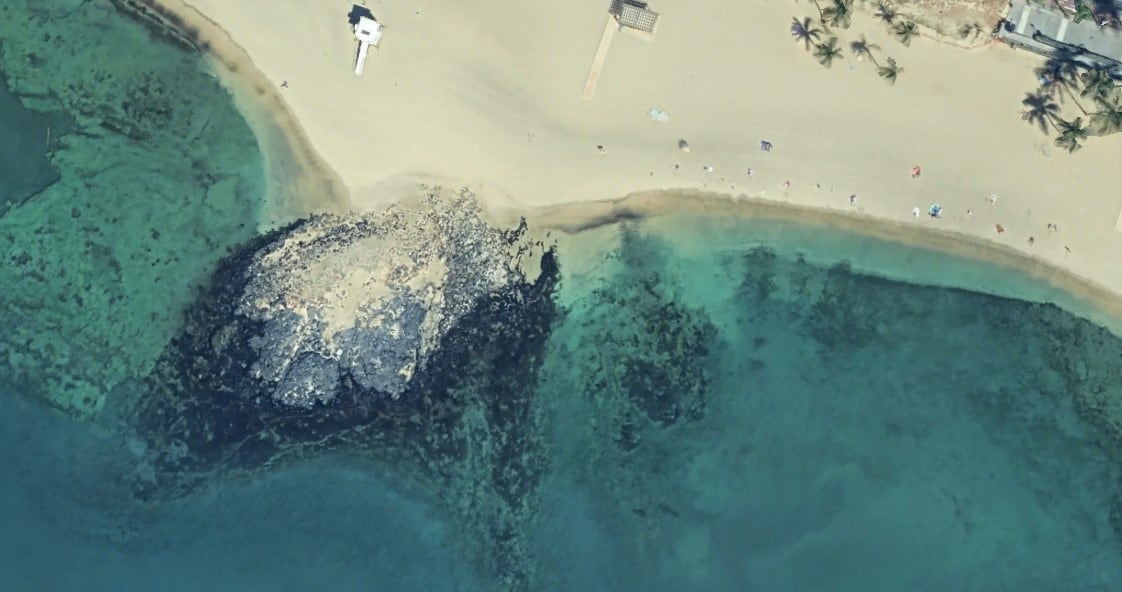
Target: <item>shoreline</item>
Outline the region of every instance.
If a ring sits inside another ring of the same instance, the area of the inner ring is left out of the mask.
[[[1019,274],[1032,282],[1058,290],[1070,297],[1070,302],[1057,302],[1042,296],[1047,290],[1041,289],[1033,293],[1010,293],[1009,286],[989,286],[969,283],[957,284],[900,277],[896,270],[872,269],[853,263],[862,272],[898,281],[944,286],[1021,300],[1055,304],[1078,316],[1083,316],[1122,337],[1122,297],[1104,286],[1016,249],[964,234],[927,228],[917,232],[911,224],[835,211],[771,201],[688,190],[666,190],[637,193],[616,199],[557,206],[533,212],[522,213],[537,233],[558,232],[571,236],[627,221],[639,221],[667,216],[685,216],[732,224],[749,219],[760,219],[828,229],[888,243],[992,266]],[[506,217],[499,220],[507,224],[515,222],[514,218]],[[838,261],[850,259],[839,256]]]
[[[283,172],[296,189],[284,192],[279,181],[270,184],[270,203],[285,203],[285,216],[335,208],[377,209],[412,196],[422,184],[470,188],[497,216],[524,216],[540,224],[585,225],[622,208],[637,215],[707,213],[760,215],[829,226],[1018,269],[1104,311],[1096,321],[1119,333],[1122,316],[1122,277],[1114,261],[1122,240],[1113,225],[1122,202],[1111,194],[1109,164],[1122,158],[1117,138],[1095,138],[1079,155],[1064,154],[1016,115],[1020,96],[1032,89],[1032,68],[1040,58],[991,44],[968,50],[921,38],[908,49],[893,45],[872,27],[868,15],[856,15],[850,37],[867,33],[910,70],[897,86],[889,87],[852,60],[825,71],[791,41],[783,23],[808,10],[802,5],[742,8],[745,13],[780,23],[757,36],[769,51],[788,50],[773,66],[757,64],[770,79],[792,71],[790,97],[753,94],[751,83],[732,83],[726,98],[652,82],[651,61],[670,69],[693,67],[662,48],[682,44],[685,35],[665,24],[653,44],[625,38],[614,47],[595,99],[579,100],[579,84],[555,76],[533,77],[526,63],[502,57],[510,44],[558,44],[559,32],[510,32],[501,28],[474,51],[452,39],[417,57],[421,41],[493,18],[502,7],[426,5],[411,15],[397,6],[375,6],[375,15],[394,25],[361,79],[348,70],[350,44],[340,10],[307,30],[308,41],[324,48],[319,56],[307,57],[307,47],[270,45],[246,28],[279,30],[314,19],[322,10],[296,0],[280,0],[267,24],[216,0],[142,0],[172,13],[190,33],[207,41],[214,68],[262,139],[267,161],[283,160],[286,144],[300,165]],[[761,125],[757,109],[768,122],[777,150],[764,154],[732,128]],[[656,100],[634,99],[628,95],[661,96],[675,120],[665,125],[648,121],[643,111]],[[583,44],[553,66],[582,73],[595,44]],[[493,81],[477,69],[457,74],[463,63],[455,54],[464,53],[510,75]],[[602,25],[600,2],[583,1],[556,14],[597,15],[589,28],[595,36]],[[364,113],[374,121],[352,118],[356,132],[346,135],[333,111]],[[929,203],[943,203],[944,219],[912,218],[913,206],[926,210]],[[400,76],[430,76],[412,92],[394,94]],[[786,149],[808,133],[816,140],[789,156]],[[924,165],[923,177],[910,180],[904,173],[913,161]],[[278,63],[290,72],[292,88],[279,88]],[[702,212],[664,198],[683,195],[706,196],[688,201]],[[754,100],[763,96],[746,116],[732,99]],[[804,93],[833,95],[841,105],[805,98]],[[701,68],[695,76],[728,76],[722,68]],[[673,148],[677,137],[690,139],[691,155]],[[376,140],[366,150],[353,140],[364,132]],[[674,0],[665,0],[664,21],[674,17]],[[334,93],[330,104],[304,86]],[[692,131],[677,125],[678,115],[693,120]],[[984,203],[990,193],[1002,195],[996,206]],[[747,179],[741,171],[747,162],[757,173]],[[849,194],[859,195],[856,208],[845,200]],[[598,141],[607,145],[606,155],[593,149]],[[963,94],[951,93],[964,80]],[[879,130],[877,118],[890,120]]]
[[[255,66],[245,50],[237,44],[221,26],[181,0],[115,0],[114,4],[123,14],[154,30],[164,30],[170,42],[186,49],[195,48],[210,65],[210,70],[231,95],[235,104],[257,137],[264,158],[267,181],[266,206],[271,212],[259,225],[263,231],[312,213],[345,211],[350,208],[349,192],[336,171],[321,158],[297,119],[268,79]]]

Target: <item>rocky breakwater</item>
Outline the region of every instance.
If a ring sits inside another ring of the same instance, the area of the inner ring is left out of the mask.
[[[525,225],[503,229],[486,222],[471,194],[431,194],[413,207],[399,206],[378,214],[313,217],[259,238],[226,259],[150,378],[132,413],[138,468],[131,480],[142,499],[176,498],[221,475],[250,472],[329,453],[345,453],[394,473],[407,486],[431,496],[471,534],[476,555],[505,590],[525,588],[532,579],[522,532],[532,518],[543,461],[540,420],[534,404],[540,355],[558,312],[552,298],[558,272],[552,250],[528,238]]]

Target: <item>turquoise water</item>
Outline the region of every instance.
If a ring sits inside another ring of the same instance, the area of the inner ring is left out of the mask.
[[[673,217],[610,225],[559,241],[561,309],[530,388],[506,393],[530,408],[517,452],[543,462],[541,478],[504,506],[476,506],[494,475],[453,474],[447,491],[438,494],[407,478],[409,461],[375,456],[344,444],[304,462],[212,479],[189,495],[145,502],[129,484],[144,449],[125,407],[146,392],[145,378],[220,256],[253,233],[264,194],[261,153],[227,97],[191,54],[157,43],[102,2],[58,2],[50,10],[0,0],[1,68],[12,92],[0,96],[0,129],[19,136],[21,150],[0,152],[0,188],[13,203],[0,220],[0,303],[9,329],[0,335],[0,578],[12,590],[796,590],[1115,590],[1122,577],[1119,435],[1122,431],[1122,340],[1076,315],[1031,299],[1052,297],[1075,309],[1076,301],[1013,272],[846,233],[785,222]],[[77,29],[103,32],[80,47],[63,42],[62,16]],[[496,507],[520,507],[519,518],[485,515]],[[123,108],[139,95],[150,109]],[[490,537],[478,537],[477,525],[495,525]]]
[[[554,425],[554,470],[546,487],[540,553],[559,576],[554,589],[587,589],[609,575],[612,590],[979,590],[1115,590],[1122,573],[1122,546],[1110,520],[1119,500],[1117,442],[1097,420],[1104,400],[1117,398],[1122,346],[1111,334],[1056,308],[954,289],[914,285],[857,273],[846,263],[825,267],[806,262],[810,256],[831,257],[896,248],[884,242],[767,220],[733,223],[675,218],[624,229],[615,249],[567,281],[562,296],[573,312],[555,333],[542,394]],[[753,241],[778,231],[805,247],[828,247],[830,252],[800,255],[798,246]],[[941,258],[946,277],[969,277],[978,264]],[[583,541],[557,546],[557,539]]]
[[[16,208],[0,207],[0,247],[2,251],[0,306],[10,329],[0,334],[0,376],[6,385],[48,400],[69,414],[86,417],[99,412],[112,388],[123,380],[145,374],[177,325],[180,313],[226,249],[252,236],[259,218],[265,180],[262,158],[250,129],[233,108],[229,96],[206,71],[198,57],[152,40],[146,30],[121,18],[108,2],[0,0],[0,68],[9,88],[0,94],[3,140],[0,150],[0,190]]]

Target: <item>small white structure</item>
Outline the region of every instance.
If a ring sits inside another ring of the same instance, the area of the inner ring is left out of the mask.
[[[382,37],[383,29],[382,25],[376,19],[362,15],[354,26],[354,33],[356,38],[359,42],[359,46],[355,66],[355,74],[360,76],[363,72],[365,63],[370,46],[378,47]]]

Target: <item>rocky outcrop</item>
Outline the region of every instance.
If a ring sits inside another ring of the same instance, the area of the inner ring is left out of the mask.
[[[536,491],[544,463],[541,426],[532,405],[542,351],[558,312],[552,297],[558,274],[552,250],[527,238],[525,225],[501,230],[485,221],[470,193],[443,198],[434,193],[415,207],[397,207],[380,214],[315,217],[265,235],[231,255],[221,266],[208,292],[189,313],[183,331],[164,354],[146,395],[136,403],[133,417],[142,453],[133,484],[143,499],[175,498],[220,474],[251,473],[276,464],[337,452],[355,454],[396,475],[405,484],[432,495],[479,547],[470,551],[492,572],[487,577],[509,590],[528,589],[531,577],[524,537],[536,504]]]
[[[233,312],[239,323],[259,325],[261,331],[246,342],[253,361],[248,370],[258,384],[255,395],[278,405],[308,409],[333,403],[346,389],[344,380],[363,397],[398,399],[407,393],[415,373],[422,371],[443,337],[470,312],[481,298],[526,280],[517,260],[531,249],[517,231],[508,234],[488,226],[464,200],[446,205],[433,202],[418,210],[399,208],[378,216],[322,216],[300,224],[255,253],[243,273],[246,280]]]

